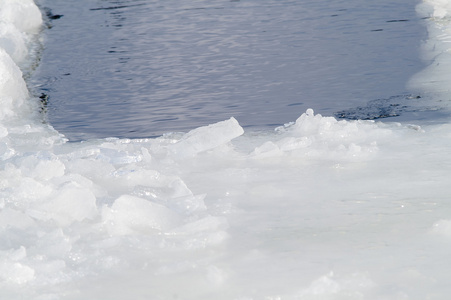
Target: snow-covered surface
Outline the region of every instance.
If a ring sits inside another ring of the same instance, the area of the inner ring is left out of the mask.
[[[422,56],[426,61],[431,62],[429,66],[411,78],[409,85],[412,90],[437,94],[437,98],[442,98],[448,96],[451,92],[451,77],[449,71],[451,68],[451,25],[450,21],[451,13],[451,2],[447,0],[426,0],[417,6],[417,10],[418,14],[426,19],[429,38],[422,44]]]
[[[29,51],[42,23],[40,12],[31,0],[1,0],[0,5],[2,24],[0,31],[0,201],[0,299],[365,299],[446,299],[450,294],[451,263],[448,258],[451,247],[451,189],[449,175],[451,171],[451,124],[421,127],[416,125],[367,121],[346,121],[319,115],[310,108],[295,121],[270,132],[245,132],[234,118],[195,129],[185,134],[173,133],[154,139],[107,139],[68,143],[63,136],[41,121],[37,100],[30,97],[19,66],[29,58]],[[431,75],[444,79],[431,90],[426,86],[425,91],[448,97],[444,64],[449,63],[449,49],[444,42],[448,37],[450,1],[429,1],[418,9],[432,18],[426,22],[431,35],[426,44],[435,44],[440,65],[434,64],[415,80],[425,83]]]

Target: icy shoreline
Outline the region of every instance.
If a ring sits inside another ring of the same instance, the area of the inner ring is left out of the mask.
[[[0,11],[7,33],[0,31],[0,45],[8,51],[0,50],[0,209],[0,299],[212,299],[444,299],[450,294],[449,279],[451,267],[448,259],[450,235],[449,176],[451,169],[451,124],[422,128],[418,126],[368,121],[342,121],[316,114],[310,108],[295,121],[272,132],[246,134],[234,118],[179,134],[170,134],[154,139],[108,139],[69,143],[49,126],[42,123],[37,106],[30,97],[18,66],[26,56],[28,37],[37,33],[43,21],[33,1],[1,1]],[[436,1],[434,16],[448,22],[440,2]]]

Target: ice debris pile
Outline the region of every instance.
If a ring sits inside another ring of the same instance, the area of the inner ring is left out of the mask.
[[[14,1],[16,0],[2,0],[0,3],[0,47],[18,64],[23,63],[27,56],[29,47],[30,33],[36,33],[39,31],[42,21],[41,15],[39,10],[32,0]]]
[[[316,116],[311,108],[304,113],[293,123],[289,123],[281,127],[275,129],[280,135],[276,141],[267,141],[262,145],[257,147],[252,153],[252,157],[268,157],[282,155],[287,155],[293,157],[302,157],[311,159],[332,160],[336,159],[341,160],[351,160],[356,161],[367,158],[378,149],[376,140],[387,138],[391,135],[392,131],[389,129],[384,129],[382,124],[377,124],[371,121],[357,121],[353,122],[345,121],[338,121],[332,117],[324,117],[318,114]]]
[[[83,142],[78,144],[66,143],[64,137],[42,122],[36,100],[30,97],[19,66],[30,58],[27,51],[36,40],[42,21],[39,11],[32,1],[17,1],[9,0],[0,2],[2,21],[0,36],[0,102],[0,155],[1,159],[0,182],[0,228],[1,232],[0,267],[0,288],[5,289],[14,285],[29,283],[39,290],[50,284],[68,281],[123,264],[126,254],[112,254],[127,251],[127,245],[135,243],[130,237],[140,237],[136,248],[145,246],[157,249],[203,249],[220,244],[227,239],[228,220],[221,214],[210,211],[205,202],[206,193],[194,193],[187,185],[183,176],[189,176],[189,165],[224,155],[229,159],[236,158],[239,162],[284,155],[321,157],[325,153],[335,152],[360,159],[360,153],[367,154],[376,150],[374,139],[367,131],[385,135],[386,131],[369,122],[361,126],[356,123],[315,116],[310,109],[297,122],[279,129],[274,139],[256,147],[250,154],[238,151],[230,141],[242,135],[244,131],[234,118],[190,131],[186,134],[169,134],[158,139],[130,140],[109,139]]]

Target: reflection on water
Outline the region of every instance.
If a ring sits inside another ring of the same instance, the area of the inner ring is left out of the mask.
[[[294,120],[309,107],[314,108],[316,112],[332,116],[338,110],[365,105],[368,101],[406,94],[405,85],[410,76],[422,68],[418,55],[419,41],[426,32],[415,13],[415,0],[369,2],[361,0],[324,2],[315,0],[289,1],[194,1],[184,2],[155,0],[107,1],[80,0],[76,2],[41,0],[39,4],[52,10],[53,14],[63,17],[49,21],[53,26],[45,32],[45,49],[40,67],[32,82],[38,95],[48,95],[48,119],[53,126],[73,140],[108,136],[127,137],[146,137],[159,135],[171,131],[184,131],[234,116],[245,127],[260,128],[282,124]]]

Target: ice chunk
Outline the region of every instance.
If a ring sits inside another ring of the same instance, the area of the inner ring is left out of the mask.
[[[0,22],[0,48],[3,48],[11,57],[16,63],[23,61],[26,56],[28,52],[27,46],[23,35],[15,26],[10,23]]]
[[[96,180],[102,179],[104,180],[111,174],[116,170],[114,168],[110,163],[99,160],[89,159],[71,159],[64,164],[68,170],[67,173],[76,173],[82,175],[91,179],[98,179]]]
[[[49,180],[55,177],[60,177],[64,175],[65,167],[63,163],[57,160],[42,160],[40,161],[39,161],[35,169],[33,170],[32,175],[34,178],[38,178],[44,180]]]
[[[280,157],[284,155],[290,155],[294,157],[317,158],[323,160],[325,159],[355,161],[369,158],[372,154],[378,150],[376,141],[391,135],[392,131],[384,128],[376,123],[371,121],[338,121],[332,117],[324,117],[319,114],[315,115],[312,109],[309,109],[297,119],[295,123],[287,124],[282,128],[277,128],[282,137],[277,141],[268,141],[256,148],[250,155],[255,158],[269,158]]]
[[[71,182],[65,185],[57,192],[55,196],[48,201],[29,210],[28,212],[30,216],[40,220],[54,220],[61,226],[66,226],[76,221],[82,221],[85,219],[91,219],[95,217],[97,213],[96,198],[91,190],[83,187],[76,183]]]
[[[451,2],[444,0],[424,0],[424,2],[432,6],[433,10],[432,15],[435,18],[443,18],[450,15],[451,13]]]
[[[180,178],[176,178],[168,184],[168,186],[172,192],[171,195],[172,198],[189,197],[193,195],[193,194],[184,181],[183,182]]]
[[[195,156],[198,153],[215,148],[228,142],[244,133],[244,131],[235,118],[230,118],[230,119],[206,126],[197,128],[187,133],[176,143],[169,149],[178,156],[183,157]]]
[[[41,235],[35,246],[40,253],[45,253],[46,257],[57,258],[65,257],[71,250],[73,242],[70,237],[66,236],[61,228],[58,228],[51,232]]]
[[[180,221],[180,217],[174,212],[162,205],[148,201],[144,199],[128,195],[123,195],[115,200],[111,208],[104,207],[102,214],[104,224],[111,235],[145,234],[159,232],[169,229],[178,225]]]
[[[324,117],[320,114],[314,115],[313,109],[307,109],[306,113],[302,114],[296,121],[294,127],[298,133],[304,136],[314,135],[319,134],[323,134],[333,130],[334,128],[339,127],[335,125],[339,122],[335,118],[331,117]],[[346,124],[346,122],[343,122],[339,124]]]
[[[38,31],[42,23],[42,17],[39,9],[32,0],[2,0],[0,3],[0,20],[10,23],[14,24],[20,31],[33,33]]]
[[[20,70],[10,57],[4,50],[0,48],[0,68],[1,72],[0,81],[0,120],[7,116],[14,114],[14,108],[20,106],[28,96],[28,91],[25,82],[22,77],[22,73]]]
[[[251,154],[251,157],[260,158],[274,157],[282,155],[283,153],[277,145],[270,141],[267,141],[262,145],[258,147],[257,146]]]
[[[104,147],[100,148],[100,153],[98,157],[100,160],[114,164],[128,164],[141,161],[142,160],[142,156],[138,154],[139,155],[131,155],[126,151],[121,151],[116,149],[102,148]]]
[[[148,186],[159,186],[166,185],[167,180],[166,176],[162,175],[157,171],[153,170],[141,169],[130,169],[127,167],[116,170],[113,174],[116,177],[121,179],[126,181],[124,182],[129,186],[135,186],[139,185]]]
[[[19,211],[9,208],[4,208],[0,213],[0,228],[2,229],[13,228],[24,229],[32,226],[36,224],[35,223],[30,217],[23,213]]]
[[[35,278],[35,270],[30,267],[21,263],[17,262],[11,263],[5,262],[1,263],[0,261],[0,278],[10,283],[23,284]]]
[[[0,260],[0,281],[5,281],[9,283],[19,284],[23,284],[32,280],[35,278],[35,270],[23,263],[23,260],[26,259],[27,255],[25,247],[21,246],[19,249],[6,252],[0,253],[0,257],[3,257]]]
[[[202,211],[206,210],[206,207],[204,201],[206,194],[201,194],[203,195],[198,195],[194,196],[194,195],[179,197],[171,200],[169,204],[169,206],[175,210],[176,211],[182,214],[190,214],[196,211]]]

